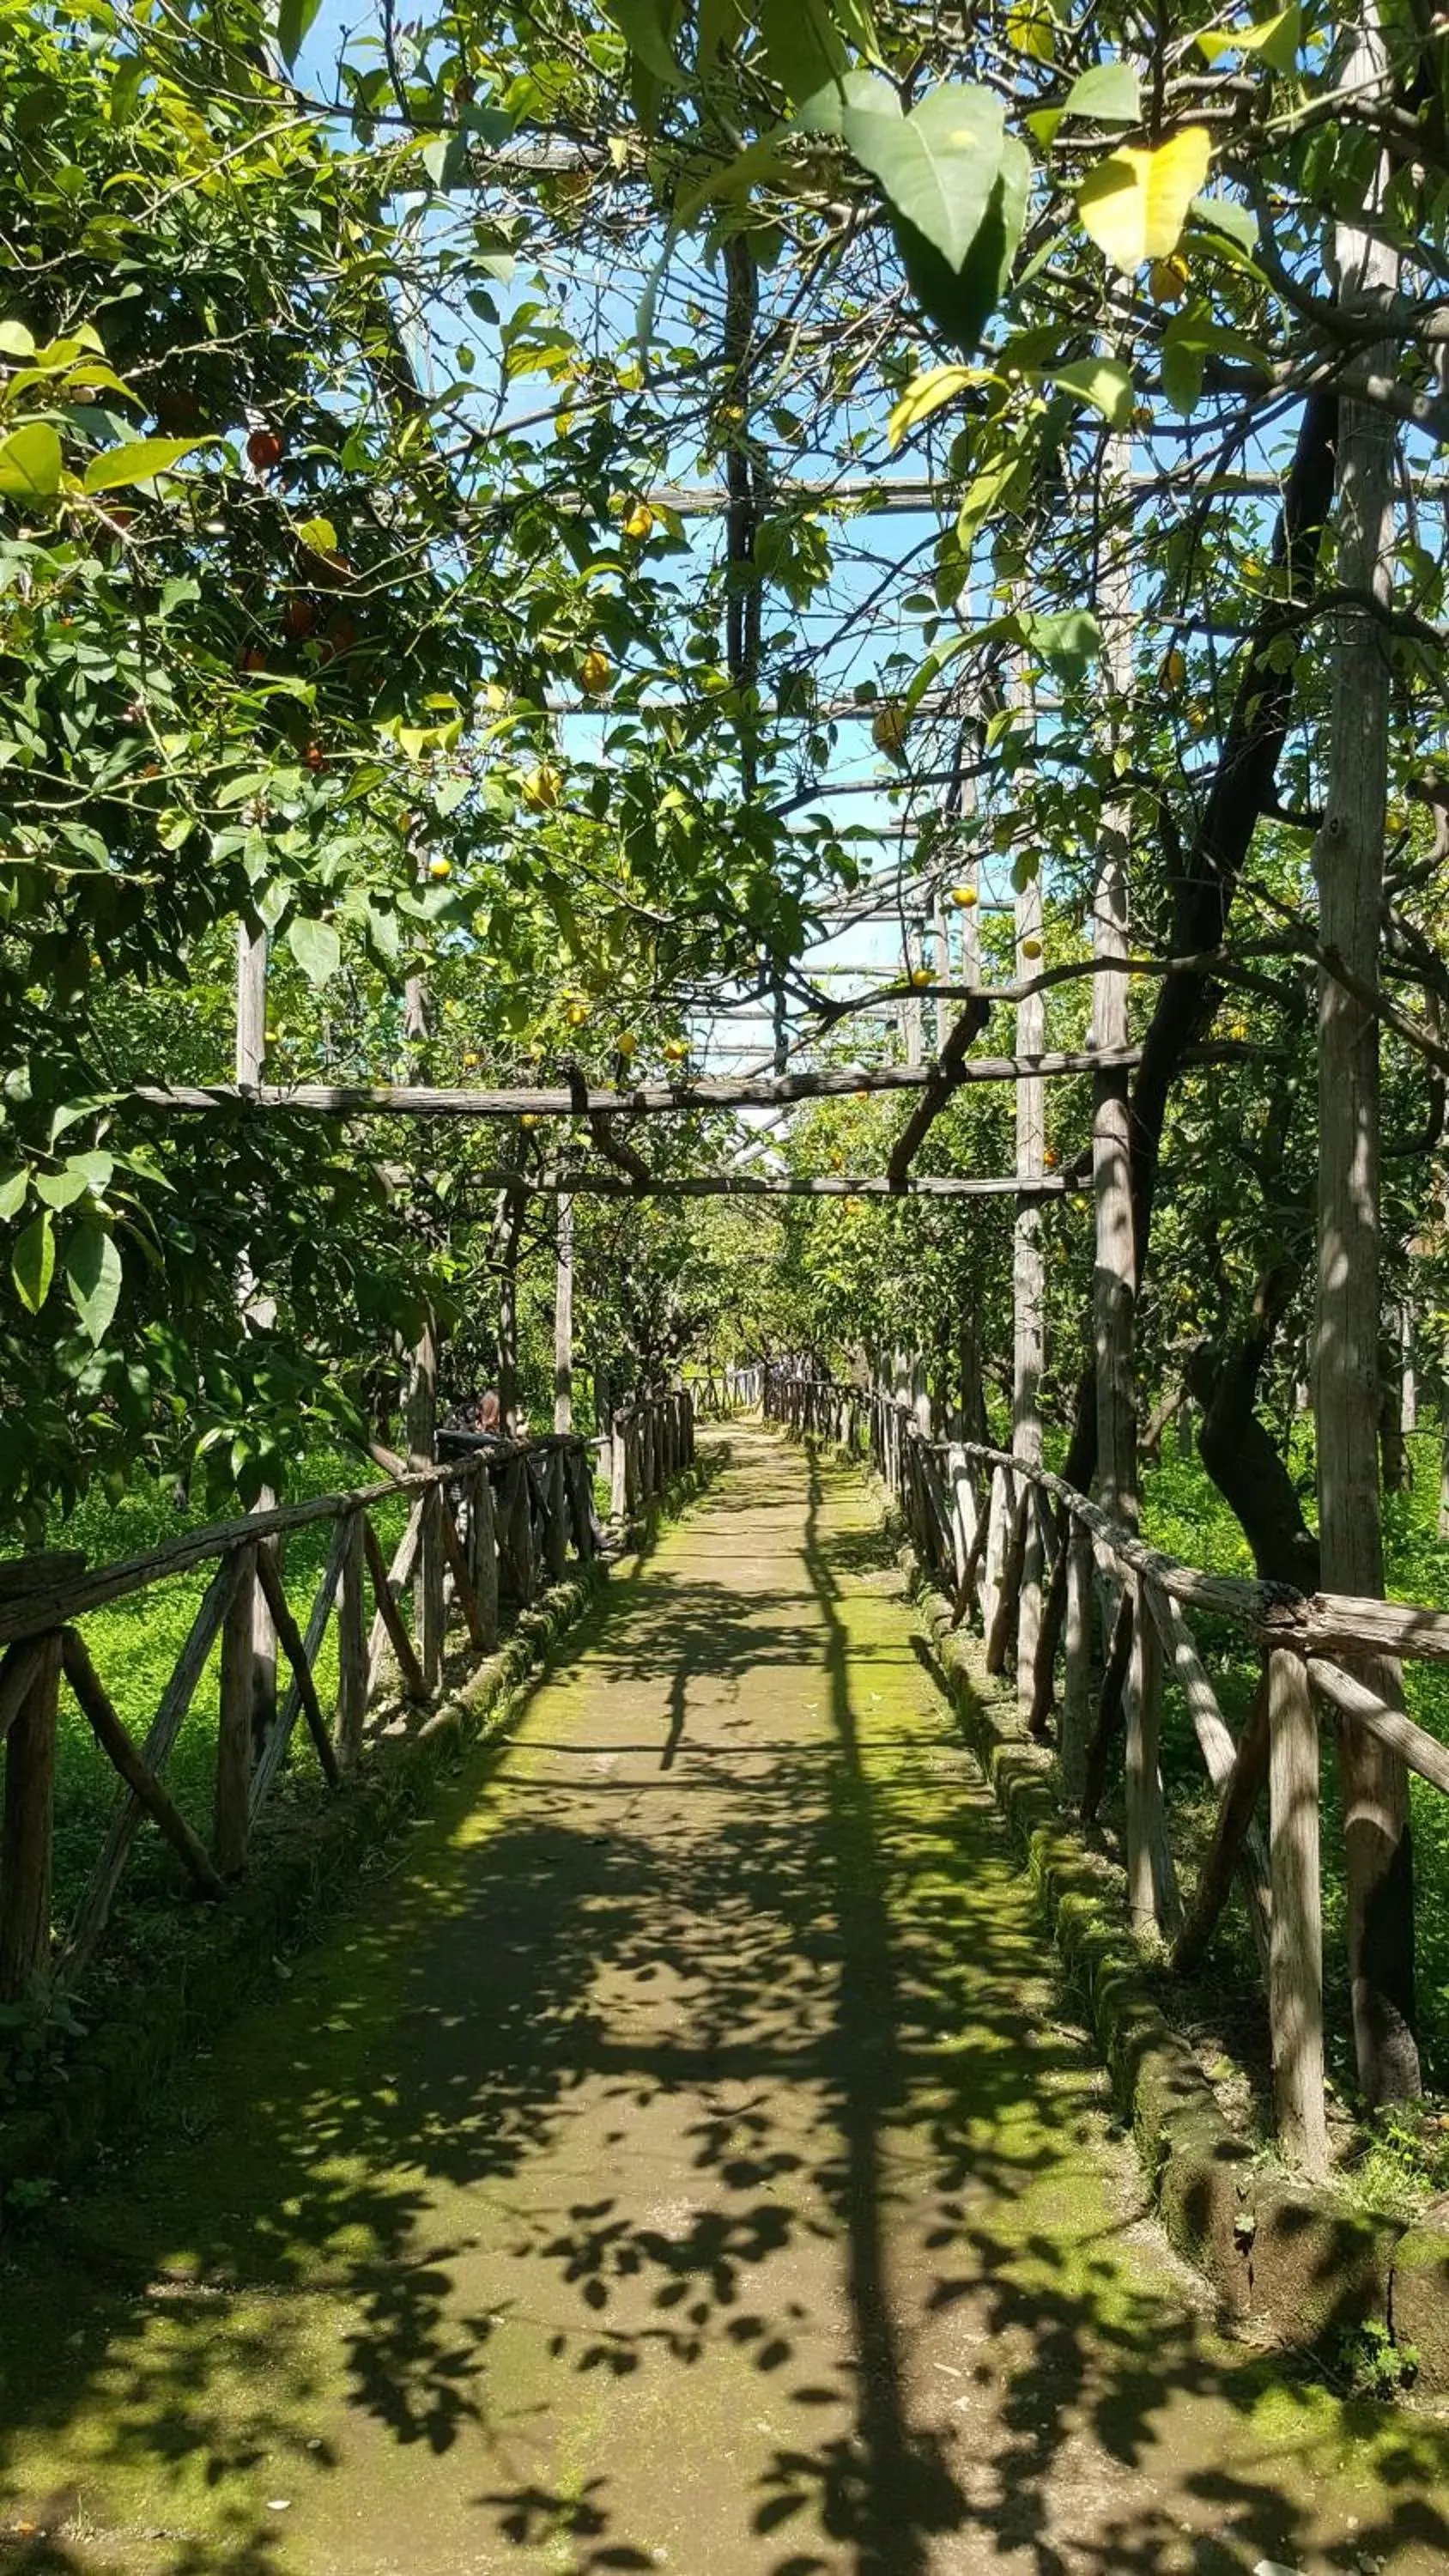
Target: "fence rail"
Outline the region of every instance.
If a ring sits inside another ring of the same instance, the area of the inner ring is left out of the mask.
[[[920,1559],[952,1598],[954,1622],[979,1619],[988,1670],[1001,1675],[1014,1658],[1019,1702],[1031,1736],[1055,1743],[1064,1785],[1087,1822],[1096,1817],[1116,1741],[1124,1744],[1126,1896],[1133,1924],[1161,1932],[1178,1973],[1198,1963],[1235,1882],[1240,1886],[1265,1980],[1279,2143],[1310,2174],[1327,2168],[1324,2079],[1319,1725],[1349,1717],[1392,1748],[1419,1777],[1449,1792],[1449,1749],[1342,1664],[1372,1657],[1449,1658],[1449,1616],[1431,1609],[1214,1576],[1157,1552],[1046,1468],[976,1442],[936,1440],[907,1396],[769,1369],[762,1398],[766,1417],[870,1459],[895,1499]],[[1169,1675],[1178,1682],[1218,1809],[1191,1898],[1183,1902],[1169,1840],[1158,1756],[1164,1689]],[[1240,1737],[1227,1724],[1186,1612],[1226,1618],[1253,1640],[1263,1661],[1259,1691]],[[1255,1820],[1259,1794],[1268,1789],[1267,1838]]]
[[[329,1790],[340,1788],[400,1699],[422,1711],[440,1696],[451,1625],[479,1656],[497,1647],[503,1611],[532,1603],[541,1588],[596,1553],[592,1445],[574,1434],[482,1441],[443,1434],[444,1459],[356,1491],[336,1493],[182,1533],[141,1555],[96,1568],[61,1550],[0,1566],[0,1741],[4,1748],[4,1808],[0,1839],[0,2004],[75,1987],[99,1948],[139,1831],[148,1818],[174,1850],[197,1894],[218,1902],[245,1869],[253,1830],[302,1721]],[[77,1622],[92,1612],[209,1564],[211,1576],[143,1741],[123,1722]],[[120,1794],[84,1892],[57,1945],[51,1927],[57,1731],[63,1681],[119,1778]],[[686,1392],[647,1399],[615,1415],[614,1501],[621,1518],[644,1506],[693,1453],[693,1408]],[[203,1840],[166,1788],[164,1773],[214,1653],[219,1650],[217,1748],[209,1842]],[[287,1596],[278,1545],[291,1534],[326,1523],[334,1534],[304,1626]],[[324,1709],[317,1686],[318,1659],[335,1618],[338,1674],[334,1706]],[[410,1505],[405,1528],[389,1562],[373,1516],[402,1497]],[[271,1661],[258,1653],[258,1607],[268,1613],[288,1678],[279,1694]]]

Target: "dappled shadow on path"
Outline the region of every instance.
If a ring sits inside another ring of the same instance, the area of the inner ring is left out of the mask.
[[[663,2564],[684,2576],[1105,2576],[1250,2569],[1260,2557],[1348,2570],[1364,2555],[1429,2568],[1449,2547],[1440,2507],[1449,2441],[1428,2427],[1345,2413],[1214,2340],[1135,2224],[1131,2201],[1104,2183],[1101,2091],[1043,1973],[1038,1936],[977,1776],[914,1659],[909,1624],[847,1481],[735,1431],[744,1466],[593,1627],[586,1665],[547,1687],[509,1758],[472,1756],[449,1813],[413,1830],[343,1924],[198,2069],[142,2166],[66,2213],[62,2232],[0,2280],[0,2564],[134,2576],[375,2576],[514,2567],[580,2576]],[[1338,2510],[1333,2464],[1348,2434],[1374,2443],[1375,2481]]]

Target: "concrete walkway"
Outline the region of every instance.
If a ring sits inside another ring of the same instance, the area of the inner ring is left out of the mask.
[[[729,1472],[595,1617],[585,1652],[537,1691],[505,1759],[477,1750],[443,1809],[415,1827],[265,2005],[245,2012],[167,2106],[166,2132],[0,2281],[0,2566],[146,2576],[574,2576],[659,2566],[685,2576],[1140,2576],[1255,2568],[1441,2570],[1449,2563],[1449,2430],[1410,2416],[1347,2410],[1220,2340],[1157,2234],[990,1805],[930,1678],[857,1480],[740,1427]]]

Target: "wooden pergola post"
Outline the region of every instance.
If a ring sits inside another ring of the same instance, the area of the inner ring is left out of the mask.
[[[441,1526],[442,1496],[435,1487],[423,1496],[413,1590],[415,1646],[427,1690],[434,1693],[441,1683],[444,1652],[444,1552]],[[436,1464],[437,1396],[437,1330],[431,1315],[410,1357],[406,1405],[406,1433],[410,1468],[424,1468]]]
[[[557,1207],[555,1309],[554,1316],[554,1399],[553,1426],[556,1433],[567,1434],[573,1429],[573,1301],[574,1279],[574,1209],[570,1197],[560,1197]]]
[[[1319,1739],[1303,1658],[1292,1649],[1274,1649],[1268,1657],[1271,1899],[1269,1993],[1275,2100],[1280,2144],[1289,2157],[1316,2178],[1328,2169],[1324,2087]]]
[[[264,1079],[268,998],[268,934],[255,916],[243,915],[238,924],[236,999],[235,1078],[239,1086],[255,1089]],[[261,1750],[275,1721],[277,1696],[277,1640],[275,1623],[260,1585],[254,1582],[249,1586],[253,1630],[251,1660],[251,1732],[255,1748]],[[241,1310],[259,1324],[271,1324],[276,1310],[271,1300],[257,1297],[250,1266],[244,1255],[239,1286]],[[254,1508],[264,1510],[275,1504],[276,1496],[270,1487],[260,1489]]]
[[[1040,1388],[1045,1358],[1045,1270],[1040,1199],[1019,1197],[1013,1227],[1013,1372],[1012,1453],[1031,1466],[1042,1463]],[[1034,1698],[1036,1654],[1042,1614],[1042,1547],[1035,1515],[1028,1512],[1017,1630],[1017,1688],[1019,1705],[1029,1709]],[[1045,1170],[1045,1085],[1039,1074],[1024,1072],[1015,1087],[1017,1181],[1027,1187],[1042,1180]],[[1040,873],[1036,870],[1022,877],[1015,896],[1015,959],[1018,984],[1031,982],[1040,969],[1044,913]],[[1041,992],[1025,992],[1016,1005],[1016,1054],[1023,1060],[1039,1059],[1044,1049],[1045,1013]]]

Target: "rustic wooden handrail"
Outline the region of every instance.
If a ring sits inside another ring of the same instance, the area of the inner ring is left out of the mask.
[[[491,1650],[499,1634],[500,1560],[513,1598],[528,1603],[539,1579],[560,1580],[572,1553],[583,1563],[595,1553],[591,1443],[571,1433],[472,1444],[437,1463],[420,1463],[369,1487],[312,1498],[184,1532],[138,1556],[92,1568],[75,1551],[54,1551],[0,1566],[0,1742],[5,1744],[4,1828],[0,1848],[0,2003],[46,1987],[73,1988],[98,1948],[139,1828],[148,1816],[180,1855],[195,1886],[215,1900],[245,1868],[252,1830],[303,1717],[325,1785],[338,1790],[365,1750],[369,1708],[402,1696],[425,1708],[442,1687],[450,1600],[475,1654]],[[208,1564],[212,1576],[145,1739],[131,1739],[76,1623],[88,1613]],[[123,1789],[88,1883],[53,1964],[50,1921],[57,1703],[63,1673]],[[219,1714],[210,1849],[172,1798],[161,1777],[207,1666],[220,1644]],[[670,1392],[636,1410],[649,1429],[651,1492],[693,1452],[693,1413],[687,1394]],[[335,1533],[304,1629],[287,1596],[277,1541],[331,1521]],[[254,1683],[254,1602],[263,1601],[291,1674],[279,1706],[258,1703]],[[388,1566],[371,1514],[398,1497],[412,1504],[404,1542]],[[338,1691],[330,1719],[317,1687],[318,1660],[333,1616],[338,1622]],[[410,1577],[416,1581],[412,1630],[401,1599]],[[377,1650],[368,1652],[369,1588]]]
[[[1327,2156],[1323,2065],[1318,1704],[1375,1734],[1424,1780],[1449,1794],[1449,1749],[1335,1660],[1370,1655],[1449,1661],[1449,1613],[1212,1574],[1157,1551],[1046,1467],[978,1441],[934,1439],[921,1397],[894,1387],[843,1385],[787,1362],[764,1371],[763,1410],[796,1431],[831,1437],[859,1455],[861,1438],[898,1505],[922,1561],[953,1598],[953,1625],[980,1609],[987,1670],[1004,1669],[1019,1625],[1031,1509],[1055,1504],[1060,1542],[1044,1614],[1031,1646],[1030,1686],[1019,1691],[1032,1735],[1048,1735],[1058,1652],[1066,1654],[1060,1742],[1061,1773],[1085,1820],[1095,1817],[1113,1744],[1125,1738],[1126,1804],[1123,1852],[1133,1924],[1175,1939],[1171,1963],[1180,1973],[1199,1962],[1237,1873],[1266,1982],[1279,2139],[1309,2171],[1323,2171]],[[1157,1752],[1165,1678],[1177,1681],[1218,1806],[1211,1841],[1185,1913],[1177,1894]],[[1228,1621],[1262,1653],[1264,1684],[1240,1740],[1227,1725],[1184,1614],[1191,1609]],[[1089,1660],[1094,1591],[1102,1624],[1103,1667],[1094,1728],[1090,1724]],[[1265,1781],[1271,1815],[1266,1843],[1253,1812]]]

